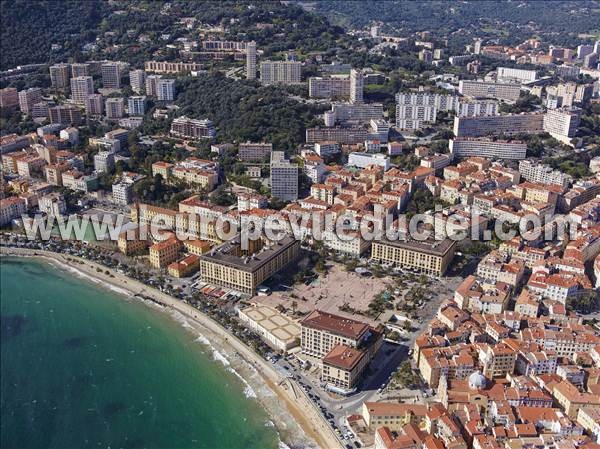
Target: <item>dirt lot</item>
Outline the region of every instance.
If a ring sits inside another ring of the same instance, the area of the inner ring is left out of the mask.
[[[341,315],[352,317],[352,314],[340,312],[339,307],[346,303],[356,310],[366,310],[373,297],[390,285],[391,280],[387,278],[364,277],[354,272],[346,272],[343,266],[331,263],[328,273],[325,277],[321,276],[310,285],[298,284],[291,290],[286,292],[275,292],[269,296],[256,296],[252,300],[272,306],[282,305],[287,308],[291,308],[292,301],[296,301],[297,305],[296,310],[303,312],[307,312],[318,309]],[[357,319],[374,322],[361,315],[354,315]]]

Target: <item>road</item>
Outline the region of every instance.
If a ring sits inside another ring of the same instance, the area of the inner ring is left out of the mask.
[[[315,374],[302,369],[294,360],[279,359],[275,364],[281,372],[287,372],[300,389],[304,389],[312,402],[321,414],[325,416],[334,430],[339,428],[341,433],[348,433],[346,420],[349,415],[360,414],[363,402],[372,402],[384,399],[390,395],[386,388],[397,367],[409,358],[408,353],[413,346],[415,340],[423,331],[435,315],[442,301],[450,297],[464,277],[464,271],[458,275],[434,280],[430,291],[433,295],[426,303],[424,308],[418,311],[420,321],[415,323],[411,332],[403,334],[403,340],[398,343],[385,341],[370,365],[377,368],[367,371],[367,375],[360,384],[358,392],[346,397],[335,396],[324,390]],[[423,398],[424,389],[410,390],[406,389],[403,396]],[[341,440],[343,445],[354,445],[355,438]],[[473,269],[470,263],[465,268],[465,272]]]

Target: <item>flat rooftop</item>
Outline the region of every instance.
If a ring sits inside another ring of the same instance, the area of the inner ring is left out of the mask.
[[[278,339],[288,344],[293,343],[295,339],[299,337],[301,330],[299,325],[290,318],[280,313],[275,309],[268,306],[261,305],[257,306],[251,306],[239,311],[245,315],[268,332]]]
[[[265,245],[258,251],[252,255],[244,256],[239,256],[235,254],[240,244],[240,237],[239,235],[232,240],[226,242],[207,253],[201,256],[201,260],[216,263],[241,270],[251,272],[255,271],[281,253],[296,244],[300,245],[299,241],[290,236],[286,236],[282,239],[278,241],[273,241]]]
[[[401,240],[403,239],[393,240],[384,239],[373,243],[378,243],[408,250],[415,251],[436,256],[442,257],[450,251],[455,246],[457,242],[448,238],[442,240],[427,239],[422,241],[416,240]]]

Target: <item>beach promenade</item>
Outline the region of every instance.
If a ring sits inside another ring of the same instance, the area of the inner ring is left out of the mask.
[[[215,321],[190,305],[133,279],[104,266],[78,257],[46,251],[21,248],[1,247],[0,254],[38,258],[59,266],[64,270],[95,279],[98,283],[119,293],[133,296],[139,299],[148,299],[162,306],[165,312],[175,311],[183,316],[193,331],[209,340],[214,345],[229,349],[241,358],[260,375],[262,381],[280,400],[267,403],[259,395],[257,399],[267,410],[274,420],[278,421],[282,412],[288,412],[308,438],[312,440],[322,449],[334,449],[341,448],[341,444],[330,428],[305,395],[301,388],[295,388],[294,381],[285,378],[250,348]],[[280,410],[274,409],[273,402],[279,404]],[[280,408],[284,403],[285,411]]]

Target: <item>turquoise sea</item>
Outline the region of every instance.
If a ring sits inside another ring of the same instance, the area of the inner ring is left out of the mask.
[[[111,292],[85,280],[75,278],[46,263],[13,258],[2,258],[0,268],[1,357],[0,364],[0,448],[148,448],[273,449],[278,447],[279,439],[265,412],[256,401],[244,397],[244,386],[238,378],[213,359],[210,351],[177,323],[161,313],[135,301],[126,301]]]

